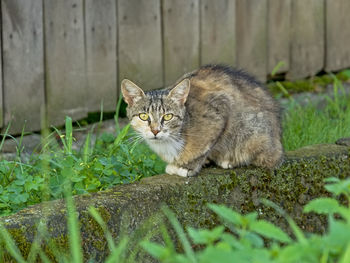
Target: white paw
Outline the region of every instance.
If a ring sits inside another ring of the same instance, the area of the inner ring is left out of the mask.
[[[166,167],[166,172],[167,174],[176,175],[184,177],[187,177],[188,175],[188,170],[184,168],[180,167],[170,164],[169,163]]]
[[[224,161],[220,163],[219,162],[219,166],[225,169],[229,169],[234,167],[233,166],[229,161]]]

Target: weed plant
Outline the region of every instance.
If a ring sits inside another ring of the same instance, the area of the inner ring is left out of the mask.
[[[211,229],[196,229],[189,227],[185,231],[171,211],[165,207],[163,210],[178,237],[182,246],[183,253],[177,251],[173,242],[169,237],[169,231],[163,232],[163,244],[153,242],[146,239],[141,244],[144,249],[160,262],[173,263],[229,263],[233,262],[286,263],[297,263],[301,262],[310,263],[320,263],[333,262],[346,263],[350,262],[350,207],[340,204],[335,197],[343,194],[350,202],[350,179],[341,181],[336,178],[327,178],[326,189],[333,194],[334,198],[320,198],[314,199],[304,207],[304,213],[312,212],[328,216],[328,230],[324,235],[303,233],[293,220],[274,204],[266,200],[265,204],[275,209],[287,220],[295,238],[290,236],[280,228],[266,220],[258,219],[258,214],[254,212],[244,215],[236,212],[222,205],[211,204],[207,205],[219,218],[223,224]]]
[[[208,204],[208,208],[216,214],[222,223],[212,229],[197,229],[189,227],[184,229],[171,210],[164,206],[162,210],[170,224],[164,221],[160,225],[156,234],[160,235],[163,240],[160,244],[152,241],[154,234],[148,235],[142,240],[131,246],[129,237],[121,238],[116,242],[104,221],[95,208],[91,207],[89,211],[91,215],[101,227],[107,241],[109,254],[104,262],[135,262],[135,254],[141,247],[149,254],[160,262],[169,263],[229,263],[233,262],[284,263],[297,263],[301,262],[310,263],[331,263],[335,262],[344,263],[350,263],[350,179],[340,180],[336,178],[327,178],[325,188],[334,196],[314,199],[304,207],[304,213],[314,213],[328,216],[328,228],[325,234],[316,234],[304,233],[286,213],[272,202],[263,199],[265,205],[272,207],[286,219],[293,234],[293,238],[279,227],[265,220],[258,218],[258,214],[254,212],[244,215],[222,205]],[[68,214],[67,226],[69,241],[69,249],[57,247],[54,243],[50,242],[51,238],[46,228],[45,219],[40,224],[28,255],[23,256],[6,228],[0,224],[0,261],[4,262],[5,258],[11,257],[18,262],[25,263],[37,262],[40,258],[40,262],[71,262],[80,263],[84,261],[95,262],[93,258],[84,258],[78,218],[71,194],[70,184],[66,180],[65,190]],[[55,258],[49,258],[43,249],[43,244],[47,244]],[[176,233],[181,249],[177,248],[170,233]],[[337,200],[340,195],[344,196],[347,201],[347,205],[342,204]],[[169,231],[166,225],[172,226],[173,231]]]
[[[68,177],[72,183],[72,194],[83,194],[103,190],[118,184],[124,184],[133,182],[141,178],[164,172],[164,163],[144,144],[140,142],[140,138],[131,132],[129,124],[120,131],[118,124],[118,116],[116,116],[116,134],[104,133],[98,136],[92,148],[92,130],[88,133],[84,145],[78,150],[74,150],[72,146],[74,141],[72,121],[71,117],[66,117],[65,133],[53,127],[54,132],[43,137],[40,154],[31,156],[31,160],[27,163],[21,162],[21,147],[19,143],[16,159],[12,161],[0,160],[0,215],[7,215],[17,211],[29,205],[35,204],[45,200],[63,198],[63,185]],[[6,132],[0,145],[0,150],[7,134]],[[55,139],[59,136],[59,142]]]
[[[38,226],[37,232],[29,251],[28,255],[23,256],[15,241],[5,227],[0,222],[0,262],[8,262],[9,258],[13,259],[17,262],[23,263],[42,262],[48,263],[55,262],[69,263],[96,262],[91,258],[84,258],[80,228],[77,211],[71,194],[72,192],[70,180],[67,179],[63,187],[67,206],[67,213],[68,247],[60,247],[54,242],[53,242],[46,225],[46,218],[42,218]],[[102,229],[108,244],[108,248],[110,252],[104,262],[108,263],[125,262],[125,258],[132,258],[125,255],[129,238],[125,237],[120,239],[119,243],[116,243],[101,216],[94,207],[90,207],[89,212],[92,218],[99,224]],[[45,252],[44,243],[50,251],[50,256]]]

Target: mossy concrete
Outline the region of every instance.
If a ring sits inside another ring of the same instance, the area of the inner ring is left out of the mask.
[[[272,209],[261,204],[261,198],[269,199],[285,209],[306,232],[321,232],[325,230],[325,218],[311,214],[302,214],[303,206],[309,201],[317,197],[329,195],[324,189],[324,178],[332,176],[340,178],[344,178],[350,175],[350,147],[335,145],[310,146],[286,153],[285,161],[278,169],[271,171],[253,167],[248,167],[226,170],[212,167],[203,169],[199,176],[191,178],[185,178],[168,175],[160,175],[144,179],[132,184],[117,186],[108,190],[88,195],[81,195],[74,198],[79,215],[83,247],[86,259],[92,257],[99,263],[108,253],[107,245],[102,229],[92,218],[88,212],[89,205],[97,208],[107,225],[113,236],[117,239],[124,233],[129,234],[144,224],[145,220],[151,216],[153,220],[148,220],[148,224],[153,230],[159,228],[159,209],[163,203],[170,207],[183,225],[197,227],[213,227],[218,221],[217,217],[207,208],[206,203],[216,203],[225,204],[242,213],[257,211],[261,216],[289,231],[288,223]],[[0,218],[0,222],[6,227],[13,236],[23,254],[28,254],[31,243],[37,231],[37,226],[40,220],[44,218],[52,241],[61,247],[68,247],[66,219],[66,208],[64,200],[57,200],[36,205],[22,210],[16,214]],[[46,253],[53,258],[53,254],[49,247],[45,246]],[[7,254],[6,260],[11,261]]]

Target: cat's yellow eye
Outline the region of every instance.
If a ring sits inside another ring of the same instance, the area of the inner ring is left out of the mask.
[[[147,121],[149,119],[149,115],[146,113],[140,113],[139,116],[140,119],[144,121]]]
[[[171,114],[165,114],[163,117],[164,120],[167,121],[171,120],[173,118],[173,114],[169,113]]]

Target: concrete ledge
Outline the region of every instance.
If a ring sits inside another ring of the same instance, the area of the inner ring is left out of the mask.
[[[317,197],[327,195],[323,187],[323,179],[330,176],[344,178],[350,175],[350,147],[335,145],[316,145],[303,148],[296,151],[286,153],[286,159],[282,166],[274,171],[267,171],[262,169],[250,167],[227,170],[212,168],[203,169],[199,176],[192,178],[182,178],[177,176],[161,175],[145,179],[133,184],[117,186],[105,191],[88,195],[81,195],[74,198],[76,203],[80,221],[84,252],[87,259],[93,256],[96,261],[100,261],[106,256],[107,248],[103,232],[87,211],[89,206],[95,206],[106,221],[111,232],[117,239],[121,232],[131,233],[138,227],[150,216],[157,214],[161,205],[166,204],[175,212],[178,218],[184,225],[198,227],[211,227],[217,223],[217,219],[206,207],[206,203],[221,203],[233,208],[242,213],[257,211],[261,217],[277,224],[288,231],[288,227],[285,221],[271,209],[260,204],[260,198],[266,198],[276,203],[285,209],[306,232],[320,232],[325,230],[325,219],[315,215],[302,215],[302,208],[308,201]],[[66,221],[66,209],[64,200],[56,200],[29,207],[13,215],[0,218],[0,222],[8,229],[18,243],[20,249],[24,255],[28,254],[31,243],[35,235],[38,222],[45,217],[53,241],[60,246],[65,247],[68,243]],[[157,221],[152,221],[153,227],[157,227]],[[50,249],[46,247],[47,254],[52,255]]]

